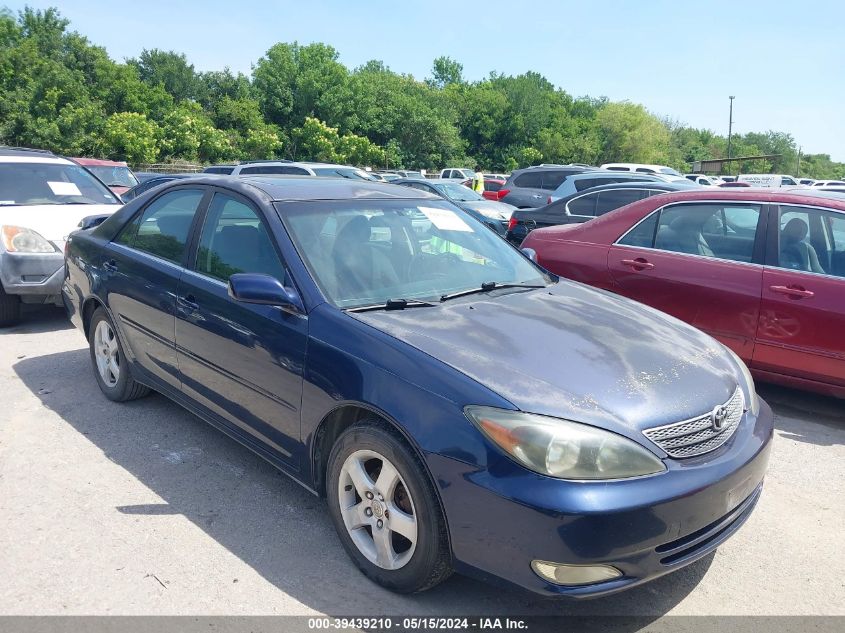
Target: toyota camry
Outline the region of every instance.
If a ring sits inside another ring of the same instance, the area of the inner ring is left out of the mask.
[[[454,571],[551,595],[585,597],[616,592],[671,572],[710,553],[740,528],[759,500],[773,431],[771,410],[758,397],[745,364],[721,343],[674,318],[630,300],[553,276],[450,202],[413,189],[376,183],[329,179],[200,177],[174,181],[139,196],[96,228],[76,232],[69,238],[63,294],[69,314],[88,340],[94,376],[104,396],[117,402],[136,399],[155,389],[262,456],[327,503],[338,537],[356,566],[370,579],[397,592],[415,592],[434,586]]]

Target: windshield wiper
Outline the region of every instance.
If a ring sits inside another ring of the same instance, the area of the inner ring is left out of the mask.
[[[514,288],[534,289],[547,287],[545,285],[514,283],[500,283],[492,281],[482,283],[480,287],[465,290],[447,294],[441,295],[440,299],[441,303],[450,299],[473,294],[487,292],[497,289]]]
[[[386,301],[387,302],[349,308],[345,311],[352,312],[360,312],[380,310],[402,310],[407,308],[426,307],[432,307],[436,305],[430,302],[412,299],[390,299]]]

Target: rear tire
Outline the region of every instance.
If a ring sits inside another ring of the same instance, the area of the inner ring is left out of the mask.
[[[20,297],[16,295],[10,295],[6,293],[1,284],[0,286],[0,327],[8,327],[14,325],[20,320],[21,314],[21,304]]]
[[[149,393],[150,389],[134,380],[115,329],[108,315],[103,308],[98,308],[92,316],[89,326],[89,348],[95,375],[98,385],[105,396],[114,402],[125,402],[145,396]]]
[[[375,417],[355,424],[342,434],[333,446],[328,462],[327,493],[330,513],[344,548],[362,573],[381,586],[399,593],[423,592],[445,580],[452,572],[446,525],[435,491],[419,459],[393,430]]]

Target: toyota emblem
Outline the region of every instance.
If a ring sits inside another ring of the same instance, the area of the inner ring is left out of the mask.
[[[722,429],[725,422],[728,416],[728,411],[726,407],[722,405],[715,407],[710,416],[713,429],[718,431]]]

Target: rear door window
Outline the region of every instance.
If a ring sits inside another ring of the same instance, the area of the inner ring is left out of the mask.
[[[575,180],[574,184],[576,191],[583,191],[585,190],[606,182],[597,178],[585,178]]]
[[[570,215],[589,216],[595,216],[596,205],[599,193],[592,193],[581,196],[570,201],[567,205],[567,209]]]
[[[752,204],[738,204],[728,207],[715,203],[679,204],[669,206],[652,214],[619,240],[620,244],[702,256],[749,263],[753,261],[753,254],[761,213],[761,206]]]
[[[633,189],[621,189],[617,190],[607,190],[598,193],[598,198],[595,210],[595,215],[602,215],[609,212],[636,201],[641,198],[641,191]]]
[[[165,194],[154,200],[128,225],[121,232],[115,240],[119,243],[177,264],[181,265],[195,214],[204,194],[202,189],[179,189]]]

